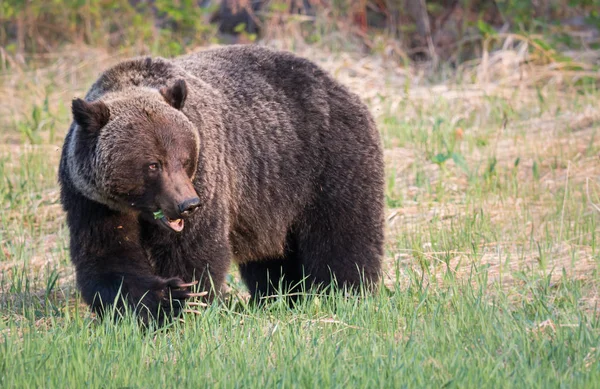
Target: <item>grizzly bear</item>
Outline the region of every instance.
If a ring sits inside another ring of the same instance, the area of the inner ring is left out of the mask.
[[[70,255],[76,271],[77,285],[85,302],[100,314],[108,307],[119,311],[128,306],[144,321],[177,316],[188,299],[207,293],[192,293],[191,286],[196,283],[199,292],[207,291],[209,300],[218,295],[232,262],[236,264],[253,300],[281,291],[334,286],[355,290],[366,285],[372,291],[380,278],[384,238],[384,167],[379,132],[365,104],[318,66],[296,55],[257,46],[237,46],[207,50],[173,59],[136,58],[118,64],[104,72],[92,86],[85,98],[72,100],[73,121],[65,139],[58,176],[61,185],[61,199],[70,232]]]

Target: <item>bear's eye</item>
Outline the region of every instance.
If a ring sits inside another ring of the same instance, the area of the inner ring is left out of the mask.
[[[153,171],[158,171],[159,169],[159,163],[152,163],[148,165],[148,170]]]

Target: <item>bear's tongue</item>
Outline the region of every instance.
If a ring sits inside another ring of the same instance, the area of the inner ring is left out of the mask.
[[[182,231],[184,227],[184,223],[183,219],[173,219],[175,220],[170,219],[165,216],[166,221],[168,226],[173,230],[177,232],[181,232]]]

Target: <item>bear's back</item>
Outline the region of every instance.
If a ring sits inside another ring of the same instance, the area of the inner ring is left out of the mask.
[[[251,45],[233,45],[203,51],[175,58],[172,62],[180,66],[191,74],[199,77],[209,82],[211,77],[226,77],[232,79],[247,80],[248,76],[259,75],[270,82],[297,80],[301,76],[306,82],[308,77],[315,77],[316,82],[331,81],[326,73],[315,64],[310,61],[285,51],[276,51],[263,46]],[[300,86],[295,83],[295,87]]]

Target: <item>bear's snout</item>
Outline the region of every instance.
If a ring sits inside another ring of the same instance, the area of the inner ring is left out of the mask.
[[[182,217],[186,217],[192,214],[200,205],[200,200],[198,197],[194,197],[186,200],[179,204],[178,207],[179,212]]]

